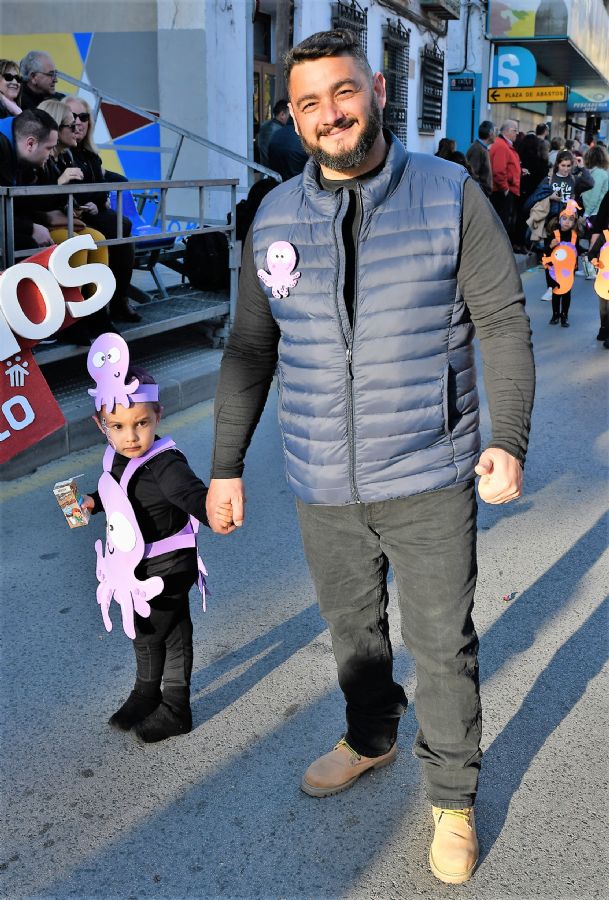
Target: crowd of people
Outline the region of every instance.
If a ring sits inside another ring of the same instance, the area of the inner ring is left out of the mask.
[[[550,138],[545,122],[524,134],[515,120],[505,120],[498,129],[487,119],[480,124],[477,138],[463,155],[452,138],[442,137],[435,156],[464,167],[489,199],[505,229],[515,252],[535,252],[539,261],[551,256],[561,213],[570,200],[576,201],[569,214],[575,214],[576,254],[580,259],[576,274],[591,279],[597,276],[591,260],[598,256],[598,238],[609,225],[606,216],[598,216],[609,187],[609,154],[602,140],[587,145],[576,139]],[[1,185],[86,183],[97,185],[109,180],[120,180],[124,177],[105,171],[93,139],[94,125],[92,110],[84,98],[56,93],[57,69],[51,56],[43,51],[31,51],[19,62],[0,59],[0,181]],[[272,119],[261,124],[254,149],[257,160],[280,174],[284,182],[302,172],[308,158],[285,98],[274,103]],[[89,341],[115,322],[137,321],[141,318],[128,301],[128,291],[134,264],[134,246],[127,243],[87,252],[90,257],[109,264],[118,285],[108,309],[65,332],[64,339]],[[66,206],[52,195],[41,199],[16,201],[15,249],[36,249],[68,238]],[[79,194],[73,225],[77,233],[90,233],[96,242],[117,238],[117,215],[110,208],[108,191],[93,190],[90,194]],[[275,185],[271,179],[255,185],[255,204],[248,198],[248,227],[263,196]],[[547,289],[541,299],[550,300],[556,284],[547,265]],[[568,297],[561,302],[560,323],[568,328]],[[122,234],[129,237],[133,224],[123,216]],[[601,326],[599,339],[607,341],[606,325]],[[49,144],[48,153],[39,151],[44,143]]]
[[[105,171],[93,138],[95,124],[92,109],[84,98],[56,93],[57,70],[51,57],[43,51],[31,51],[18,63],[7,59],[0,60],[0,182],[1,186],[88,184],[97,186],[109,181],[124,180],[124,176]],[[77,266],[91,260],[109,265],[116,277],[116,290],[108,308],[65,330],[62,339],[86,344],[108,329],[116,329],[116,322],[138,321],[141,317],[130,305],[127,294],[135,261],[134,246],[129,243],[76,253],[71,263]],[[69,237],[66,195],[51,194],[47,197],[16,198],[15,204],[14,235],[16,250],[34,250],[64,241]],[[89,194],[79,193],[75,199],[73,225],[75,234],[90,233],[96,243],[117,238],[117,214],[110,209],[109,192],[97,188]],[[131,235],[132,221],[123,216],[122,225],[123,237]],[[87,294],[91,286],[84,286],[83,293]]]
[[[591,141],[587,144],[578,139],[549,138],[549,127],[543,122],[527,133],[519,131],[516,120],[507,120],[496,130],[494,123],[488,120],[480,123],[477,138],[460,161],[454,140],[441,138],[436,155],[464,166],[490,200],[506,231],[515,253],[534,253],[545,268],[547,289],[540,298],[545,301],[552,300],[553,308],[549,323],[567,328],[571,291],[564,280],[558,281],[555,250],[559,245],[574,265],[568,280],[572,285],[574,275],[596,280],[599,251],[604,241],[603,232],[609,228],[609,154],[603,140]],[[601,323],[597,337],[609,350],[609,332],[605,301],[601,298]]]

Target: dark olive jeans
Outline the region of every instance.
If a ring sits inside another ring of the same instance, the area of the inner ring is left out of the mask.
[[[480,766],[481,715],[477,658],[478,642],[472,619],[473,598],[476,580],[476,501],[473,481],[407,498],[337,507],[311,505],[296,501],[306,555],[316,589],[321,613],[329,625],[340,685],[346,698],[347,742],[365,757],[386,754],[396,739],[399,719],[408,704],[403,688],[393,681],[393,664],[387,613],[387,572],[391,564],[397,582],[403,639],[416,663],[416,711],[419,727],[413,752],[422,761],[429,799],[435,805],[457,809],[474,803]]]

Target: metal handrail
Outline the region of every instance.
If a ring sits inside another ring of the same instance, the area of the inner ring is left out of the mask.
[[[160,152],[172,152],[172,157],[168,165],[167,178],[171,180],[184,139],[190,140],[204,147],[239,163],[254,171],[259,172],[280,182],[282,177],[275,171],[238,154],[199,135],[173,123],[154,113],[110,95],[87,83],[73,77],[62,71],[58,70],[58,74],[60,78],[90,94],[95,96],[94,115],[96,119],[102,100],[114,104],[158,124],[163,128],[173,132],[179,137],[173,148],[149,148],[137,147],[138,152],[154,149]],[[100,149],[113,149],[113,144],[100,145]],[[121,150],[129,149],[121,145]]]
[[[127,243],[135,244],[206,233],[221,232],[227,235],[229,248],[230,290],[230,325],[234,321],[237,293],[239,258],[239,248],[236,241],[236,188],[239,183],[238,179],[197,179],[193,180],[136,181],[130,182],[54,185],[35,185],[0,188],[0,221],[3,226],[2,243],[0,247],[5,267],[13,265],[16,259],[33,255],[33,248],[16,251],[14,244],[14,199],[19,197],[56,195],[67,196],[67,221],[68,237],[74,237],[74,196],[83,193],[87,194],[112,190],[117,191],[117,204],[115,212],[117,219],[117,238],[98,242],[96,246],[110,246]],[[160,192],[161,223],[160,230],[152,235],[126,236],[122,235],[122,192],[139,190]],[[175,189],[196,189],[198,194],[199,227],[177,231],[166,230],[166,201],[167,191]],[[206,225],[204,216],[205,204],[204,193],[206,189],[223,189],[230,189],[230,223]]]

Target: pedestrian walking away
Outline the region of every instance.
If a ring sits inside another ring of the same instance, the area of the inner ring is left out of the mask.
[[[403,687],[394,681],[387,611],[387,574],[391,565],[397,582],[403,639],[415,659],[417,732],[414,752],[421,762],[435,827],[429,858],[433,873],[443,882],[460,883],[471,877],[478,860],[474,807],[481,761],[481,724],[476,633],[472,619],[476,571],[476,472],[480,498],[497,505],[520,497],[534,388],[534,371],[529,324],[509,239],[486,198],[463,168],[437,157],[410,153],[381,123],[387,94],[382,73],[373,73],[356,38],[345,29],[314,34],[286,55],[286,81],[294,124],[309,158],[304,171],[265,196],[245,242],[235,324],[224,353],[215,403],[215,442],[207,506],[210,525],[217,533],[228,533],[244,523],[244,457],[262,411],[278,361],[280,420],[288,481],[295,495],[303,541],[321,612],[328,623],[346,710],[346,731],[333,748],[309,765],[300,786],[311,797],[327,797],[349,788],[368,770],[382,768],[395,760],[399,720],[408,703]],[[492,423],[492,439],[481,454],[473,345],[474,325],[480,341]],[[232,523],[227,526],[214,510],[232,506]]]

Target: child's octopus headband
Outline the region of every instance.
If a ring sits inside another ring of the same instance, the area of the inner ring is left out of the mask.
[[[92,345],[87,358],[88,372],[96,383],[96,388],[88,389],[88,393],[95,399],[95,406],[98,413],[104,405],[108,412],[112,412],[118,403],[127,408],[138,402],[159,402],[159,388],[157,384],[141,384],[136,377],[128,384],[124,384],[129,366],[129,351],[127,343],[120,335],[113,333],[104,333],[97,338]]]
[[[571,216],[577,217],[577,210],[581,210],[581,206],[573,199],[569,199],[561,212]]]

